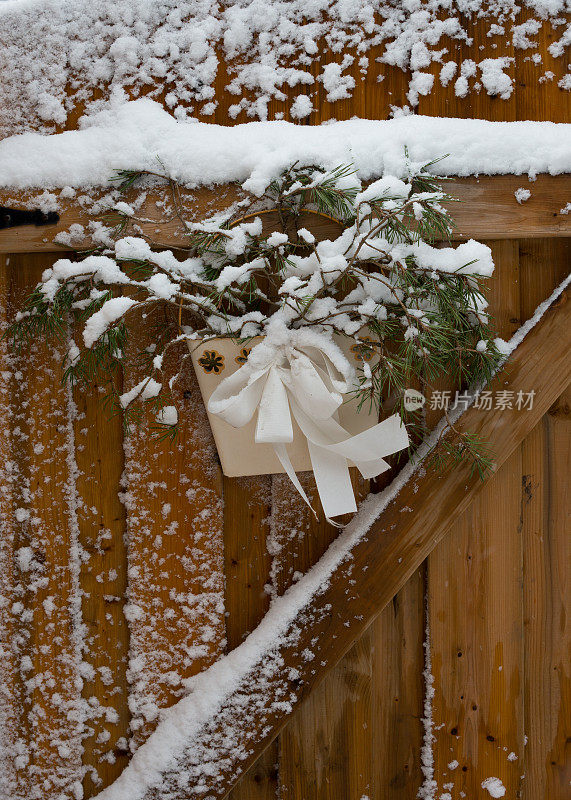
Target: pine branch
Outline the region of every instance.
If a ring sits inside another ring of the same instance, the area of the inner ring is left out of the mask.
[[[117,386],[126,357],[131,366],[165,385],[161,360],[171,347],[188,333],[245,340],[264,333],[271,320],[279,316],[290,329],[313,328],[319,335],[352,337],[361,357],[354,393],[360,405],[382,409],[387,402],[395,404],[418,442],[425,432],[421,420],[407,413],[402,402],[405,390],[420,377],[432,384],[445,375],[458,386],[490,380],[500,360],[493,330],[485,313],[485,278],[474,273],[473,264],[462,263],[454,273],[426,265],[426,247],[422,266],[417,262],[418,244],[451,239],[454,222],[442,205],[454,199],[441,190],[441,179],[430,173],[436,161],[420,166],[409,162],[408,196],[385,194],[357,202],[359,186],[352,165],[341,165],[329,171],[319,166],[292,165],[270,183],[263,198],[277,213],[283,236],[271,238],[268,232],[253,226],[254,213],[245,218],[230,214],[221,222],[186,223],[178,184],[163,172],[123,170],[113,178],[121,192],[130,190],[146,175],[168,180],[176,213],[186,228],[185,262],[179,262],[169,253],[149,257],[148,241],[129,259],[118,258],[103,246],[97,247],[84,259],[85,271],[80,273],[75,265],[47,273],[6,335],[19,348],[38,338],[66,340],[71,319],[86,325],[125,290],[136,300],[143,318],[151,307],[164,310],[151,332],[152,348],[127,347],[126,311],[108,325],[93,344],[69,355],[64,365],[64,378],[74,383],[108,382],[107,406],[112,413],[123,413],[126,429],[139,422],[144,413],[156,413],[152,429],[161,438],[174,438],[179,426],[161,423],[160,415],[169,395],[164,389],[154,398],[121,406]],[[484,447],[468,434],[456,435],[442,443],[434,457],[441,466],[465,458],[483,475],[488,463]],[[316,210],[340,222],[344,232],[326,247],[292,232],[301,229],[300,215]],[[124,235],[131,218],[114,210],[108,218],[112,241]],[[328,255],[339,247],[333,267]]]

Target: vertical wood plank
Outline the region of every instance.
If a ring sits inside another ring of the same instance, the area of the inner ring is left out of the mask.
[[[370,630],[373,664],[372,713],[373,718],[372,755],[374,784],[370,800],[415,800],[422,781],[421,752],[423,729],[421,721],[424,695],[423,672],[424,653],[422,645],[424,636],[425,576],[424,565],[411,576],[405,586],[372,624]]]
[[[128,603],[124,610],[130,625],[129,705],[132,716],[133,746],[140,744],[156,724],[160,708],[171,704],[184,693],[182,681],[209,665],[222,653],[225,645],[223,551],[223,509],[221,476],[203,402],[188,358],[184,378],[177,386],[175,398],[180,417],[180,433],[174,442],[156,440],[149,428],[154,421],[147,416],[140,426],[125,441],[126,460],[123,497],[127,511],[128,549]]]
[[[238,646],[245,636],[255,628],[267,610],[270,598],[266,588],[269,581],[271,558],[267,548],[267,541],[270,530],[272,491],[272,476],[254,476],[243,478],[224,478],[224,535],[226,630],[229,651]],[[274,800],[277,795],[277,772],[278,750],[275,741],[241,779],[228,796],[233,800]]]
[[[280,738],[280,786],[282,800],[331,800],[335,798],[359,798],[371,792],[372,782],[372,653],[372,640],[368,631],[341,662],[296,712],[284,734]]]
[[[525,757],[520,767],[525,774],[522,797],[527,800],[543,797],[553,800],[562,800],[567,797],[569,784],[571,699],[571,679],[569,659],[570,632],[566,608],[568,601],[570,510],[567,494],[567,480],[569,473],[571,393],[569,389],[551,409],[522,445],[523,472],[522,487],[522,524],[525,580],[523,585],[525,632]]]
[[[442,546],[438,546],[429,557],[429,613],[435,696],[433,701],[435,778],[439,792],[451,791],[455,800],[463,790],[467,796],[480,796],[482,782],[489,777],[498,777],[505,787],[507,796],[517,797],[520,790],[520,765],[507,758],[512,751],[520,758],[523,752],[523,626],[521,602],[522,556],[518,524],[520,509],[521,453],[517,450],[491,481],[483,494],[451,529]]]
[[[224,519],[225,569],[226,625],[228,649],[232,650],[257,626],[268,609],[270,596],[266,589],[269,578],[271,559],[266,542],[270,529],[272,476],[253,476],[240,478],[224,478]]]
[[[361,797],[373,786],[372,737],[372,641],[368,632],[296,712],[279,738],[280,754],[279,771],[280,797],[284,800],[332,800],[339,797]],[[271,582],[279,595],[319,559],[339,532],[323,520],[317,522],[292,488],[286,475],[273,476],[273,532],[271,546],[274,557]],[[318,502],[312,473],[304,473],[300,479],[312,503]],[[366,492],[366,482],[354,477],[354,486],[358,496]]]
[[[121,773],[128,760],[129,713],[127,699],[128,625],[123,613],[127,582],[126,525],[125,510],[119,498],[123,468],[123,432],[120,418],[111,414],[102,404],[99,388],[95,385],[91,391],[76,386],[73,391],[75,454],[78,470],[77,478],[79,539],[85,557],[81,569],[82,607],[86,644],[84,660],[89,667],[84,676],[83,697],[88,701],[95,697],[98,702],[86,732],[83,762],[87,768],[84,783],[85,797],[90,797],[108,785]]]
[[[468,796],[480,796],[482,781],[489,777],[502,779],[508,795],[515,797],[520,789],[520,766],[506,758],[511,753],[521,754],[523,743],[523,623],[521,605],[522,556],[519,527],[521,456],[518,450],[494,477],[482,495],[451,528],[449,533],[428,559],[428,605],[435,694],[433,704],[434,739],[433,752],[437,792],[449,791],[455,800],[463,790]],[[519,251],[517,241],[491,242],[496,269],[489,292],[490,311],[499,334],[508,339],[520,325]]]
[[[568,594],[570,510],[566,485],[569,473],[570,434],[569,413],[571,399],[568,390],[522,445],[522,530],[524,550],[524,572],[523,595],[525,629],[525,732],[527,741],[522,769],[525,774],[522,798],[530,800],[540,797],[561,800],[568,795],[570,753],[571,683],[569,657],[570,633],[566,610]],[[569,269],[570,241],[529,240],[520,242],[522,318],[528,318],[536,307],[566,275]]]
[[[337,754],[331,752],[333,733],[332,729],[339,725],[339,715],[327,701],[329,687],[334,685],[327,682],[297,710],[279,740],[279,781],[280,797],[284,800],[311,800],[327,796],[331,776],[339,776],[339,769],[335,760]],[[272,557],[271,582],[273,591],[280,595],[319,558],[336,536],[337,530],[323,521],[315,520],[285,475],[274,475],[272,479],[272,528],[270,547]],[[300,481],[312,504],[319,503],[312,473],[301,473]],[[339,685],[337,681],[336,699],[339,706],[344,705],[345,693],[339,694]]]
[[[514,67],[515,71],[515,97],[517,109],[517,120],[549,120],[555,122],[568,122],[571,117],[571,93],[558,85],[559,81],[565,76],[569,59],[565,55],[555,58],[550,52],[549,48],[553,43],[561,38],[563,27],[555,29],[548,23],[543,23],[537,35],[538,47],[532,51],[518,51]],[[522,24],[534,17],[531,9],[523,7],[520,13]],[[533,56],[539,57],[538,64],[533,60]],[[549,77],[549,72],[554,77]]]
[[[4,380],[9,382],[8,424],[3,437],[8,458],[3,464],[3,487],[7,488],[6,506],[1,509],[12,529],[12,586],[8,585],[10,619],[9,628],[14,635],[10,643],[12,667],[16,672],[13,717],[12,742],[14,798],[74,798],[81,792],[82,766],[82,735],[86,712],[81,695],[82,630],[79,585],[80,554],[77,525],[73,439],[68,391],[61,384],[60,354],[54,346],[36,340],[17,356],[9,356]],[[5,273],[4,284],[9,318],[18,309],[51,260],[42,255],[11,257],[1,265]]]
[[[19,633],[12,607],[15,599],[14,595],[20,579],[19,561],[17,555],[19,548],[19,531],[15,515],[17,471],[13,462],[13,453],[11,423],[13,413],[12,380],[13,357],[5,340],[0,339],[0,355],[3,367],[0,377],[0,413],[4,422],[0,443],[0,796],[19,798],[29,793],[29,785],[24,767],[27,763],[27,741],[29,732],[21,713],[25,692],[18,661],[23,653],[26,639],[25,632]],[[10,256],[0,258],[0,309],[2,334],[10,314],[8,306],[10,299]]]

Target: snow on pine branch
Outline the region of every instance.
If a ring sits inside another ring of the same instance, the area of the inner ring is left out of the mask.
[[[539,173],[558,174],[571,171],[571,124],[543,122],[492,122],[477,120],[414,116],[382,121],[356,119],[317,126],[298,125],[281,121],[249,123],[232,127],[179,121],[154,101],[145,99],[129,102],[110,102],[98,114],[82,120],[79,130],[50,136],[28,133],[0,140],[0,186],[18,189],[32,188],[63,189],[66,197],[73,196],[72,189],[109,185],[109,179],[116,169],[158,172],[187,186],[194,187],[239,181],[246,190],[258,195],[290,164],[316,164],[328,169],[351,162],[361,181],[386,176],[406,177],[411,162],[420,165],[450,154],[431,168],[440,175],[527,174],[533,178]]]
[[[401,405],[400,415],[407,417],[403,394],[415,375],[422,374],[429,383],[444,373],[461,384],[487,379],[501,356],[487,314],[483,285],[494,269],[490,248],[472,240],[458,246],[435,247],[435,238],[450,238],[453,222],[441,204],[451,200],[428,170],[411,164],[406,182],[394,176],[383,177],[364,189],[351,166],[341,165],[332,170],[293,165],[270,183],[262,199],[277,215],[278,230],[263,230],[262,214],[240,207],[238,218],[212,219],[187,225],[187,243],[177,259],[172,252],[153,249],[148,240],[123,234],[134,219],[127,213],[114,246],[78,262],[62,258],[45,271],[30,300],[10,332],[16,346],[39,335],[61,337],[71,315],[82,327],[84,349],[74,344],[67,356],[67,378],[88,385],[97,374],[110,388],[109,400],[129,418],[138,418],[143,404],[153,409],[161,431],[165,427],[162,407],[172,404],[170,390],[185,368],[169,379],[163,370],[163,357],[182,341],[225,336],[246,341],[261,335],[264,341],[250,346],[243,370],[253,379],[283,355],[285,348],[316,347],[325,352],[362,402],[380,407],[387,398]],[[338,219],[338,236],[319,242],[296,222],[309,211]],[[119,367],[135,359],[149,370],[138,385],[125,392],[120,385]],[[145,321],[145,328],[155,314],[155,326],[150,348],[140,344],[135,323]],[[345,336],[360,353],[357,372],[337,346]],[[469,454],[481,472],[486,460],[471,446]],[[410,425],[423,427],[422,420],[405,419]]]
[[[382,80],[390,68],[408,72],[407,102],[414,108],[422,97],[453,81],[456,96],[482,91],[508,100],[514,90],[515,58],[498,50],[506,41],[508,53],[529,60],[539,82],[553,78],[536,49],[543,36],[553,38],[548,55],[562,58],[568,41],[565,26],[566,0],[456,0],[449,2],[438,0],[289,0],[229,0],[221,4],[208,0],[105,0],[9,0],[0,3],[0,74],[0,108],[4,109],[2,124],[5,134],[22,128],[50,131],[81,103],[94,110],[100,104],[93,99],[94,89],[121,94],[126,85],[134,95],[165,96],[166,105],[182,120],[188,113],[208,117],[215,112],[221,95],[233,97],[228,114],[233,119],[243,112],[253,118],[267,119],[269,102],[280,100],[293,119],[303,119],[312,112],[322,86],[328,103],[351,97],[357,81],[365,75]],[[451,59],[454,42],[472,45],[475,19],[489,48],[477,59]],[[321,53],[326,54],[316,76],[311,72]],[[558,83],[563,90],[569,88],[568,75]]]

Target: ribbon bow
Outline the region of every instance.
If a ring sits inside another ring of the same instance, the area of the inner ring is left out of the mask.
[[[306,439],[319,496],[327,519],[357,510],[347,462],[352,462],[365,478],[371,478],[390,468],[384,457],[404,449],[410,443],[407,432],[398,413],[356,435],[351,435],[335,420],[336,412],[352,385],[321,347],[285,345],[271,348],[262,343],[252,350],[246,364],[219,384],[209,399],[208,410],[236,428],[246,425],[258,409],[255,442],[272,444],[278,458],[298,492],[315,514],[291,464],[285,444],[293,442],[292,414]],[[254,355],[259,348],[264,349],[262,359]]]

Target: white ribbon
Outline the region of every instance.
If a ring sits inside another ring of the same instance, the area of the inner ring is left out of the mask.
[[[222,380],[209,399],[208,410],[236,428],[246,426],[258,408],[255,443],[271,443],[280,462],[299,493],[310,508],[311,504],[296,475],[286,448],[293,440],[292,414],[307,440],[312,467],[325,515],[329,518],[357,510],[347,462],[353,462],[365,479],[378,475],[391,467],[383,458],[407,447],[410,439],[398,413],[357,435],[351,435],[333,418],[351,386],[321,347],[287,345],[275,350],[272,357],[263,361],[251,358],[236,372]]]

